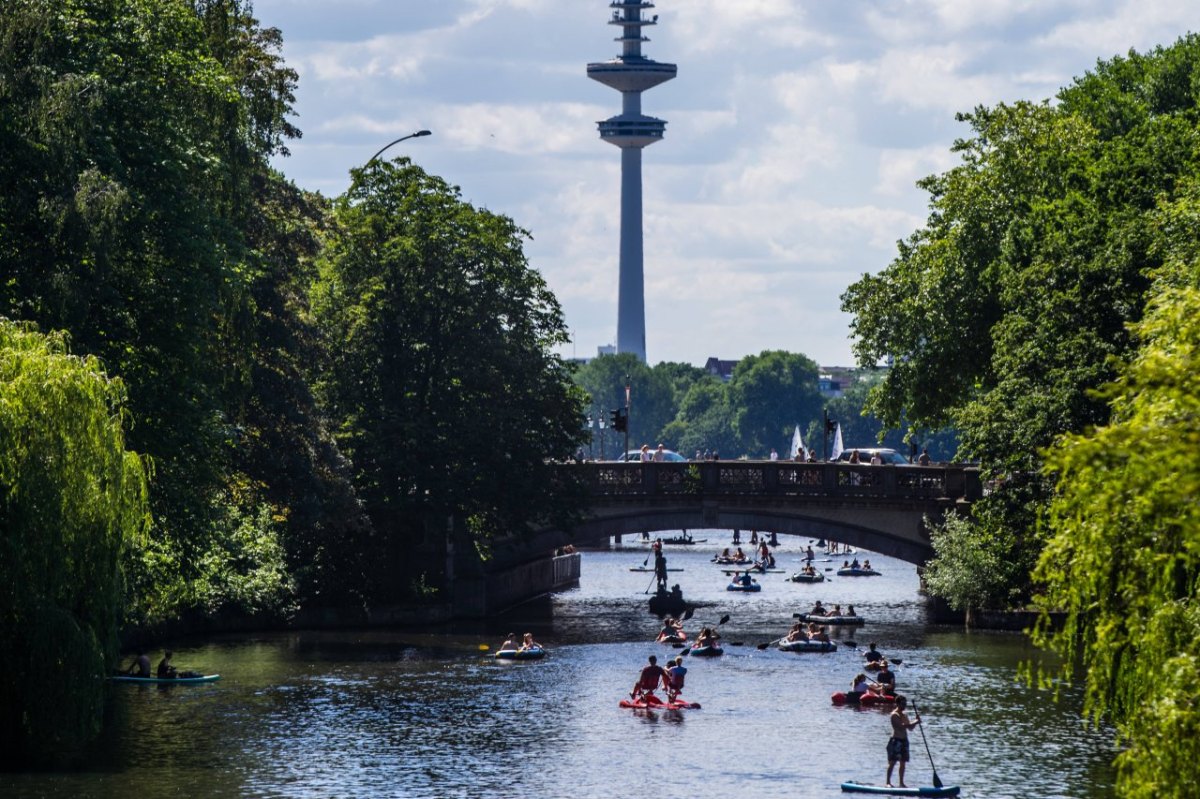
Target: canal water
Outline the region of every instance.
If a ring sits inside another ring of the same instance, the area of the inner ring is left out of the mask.
[[[1098,799],[1112,796],[1112,733],[1080,722],[1078,687],[1063,689],[1059,701],[1018,681],[1020,663],[1040,657],[1019,634],[970,632],[927,624],[913,565],[865,552],[882,577],[840,578],[833,574],[844,556],[814,564],[831,578],[822,584],[791,584],[783,574],[761,575],[758,595],[726,592],[727,577],[709,559],[731,540],[728,531],[692,531],[701,545],[665,548],[672,576],[690,600],[705,603],[685,629],[730,617],[720,628],[727,654],[714,659],[687,658],[687,697],[703,706],[691,711],[636,712],[618,709],[649,654],[676,654],[670,647],[651,643],[659,622],[645,611],[652,574],[628,571],[647,562],[648,548],[634,541],[607,552],[585,552],[581,585],[484,624],[416,632],[372,631],[269,634],[174,645],[178,666],[222,674],[219,682],[200,686],[113,686],[109,729],[85,768],[73,773],[0,775],[0,797],[514,797],[836,797],[842,780],[883,783],[888,711],[832,706],[829,694],[848,688],[870,641],[897,661],[898,688],[918,706],[936,772],[945,784],[961,784],[964,797]],[[814,602],[853,604],[869,624],[833,631],[840,649],[827,654],[791,654],[757,646],[785,634],[795,612],[807,611]],[[532,632],[550,651],[541,662],[499,663],[487,655],[510,632]],[[931,785],[931,765],[918,730],[913,730],[909,785]],[[803,540],[782,538],[776,560],[790,572],[799,568]]]

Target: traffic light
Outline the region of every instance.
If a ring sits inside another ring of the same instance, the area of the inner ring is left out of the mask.
[[[628,428],[628,417],[625,409],[617,409],[610,412],[612,420],[611,425],[613,429],[619,432],[626,432]]]
[[[610,411],[610,416],[609,427],[616,431],[621,431],[621,417],[620,410],[615,409]]]

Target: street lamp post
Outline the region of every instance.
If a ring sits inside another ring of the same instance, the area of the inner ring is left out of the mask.
[[[382,153],[394,145],[409,139],[417,137],[422,137],[431,135],[431,131],[427,130],[420,130],[401,137],[389,143],[383,147],[370,158],[367,163],[368,165],[378,158]]]

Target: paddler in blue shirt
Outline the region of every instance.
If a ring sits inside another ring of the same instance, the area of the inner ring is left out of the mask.
[[[682,656],[677,656],[666,671],[668,685],[667,689],[669,701],[674,701],[681,693],[684,687],[686,674],[688,670],[683,665],[683,660]]]

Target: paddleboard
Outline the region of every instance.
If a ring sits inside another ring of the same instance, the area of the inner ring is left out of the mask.
[[[649,573],[657,571],[652,567],[630,567],[628,571],[635,572],[639,572]],[[685,570],[682,568],[667,568],[666,572],[681,572]]]
[[[931,797],[954,797],[960,794],[960,786],[945,786],[941,787],[925,786],[904,788],[855,782],[854,781],[841,783],[841,791],[849,793],[859,793],[883,795]]]

